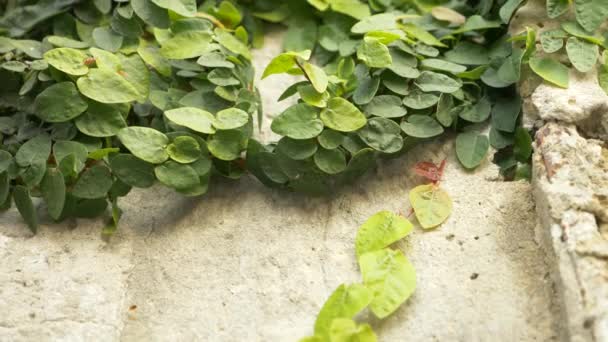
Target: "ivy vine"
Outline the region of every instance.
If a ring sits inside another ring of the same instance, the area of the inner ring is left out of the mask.
[[[249,172],[266,185],[320,195],[352,181],[374,167],[378,158],[391,158],[408,152],[413,146],[448,133],[454,135],[457,158],[466,169],[478,167],[492,147],[498,151],[495,158],[506,178],[529,178],[532,136],[521,124],[521,100],[515,89],[524,69],[530,69],[551,84],[568,87],[568,66],[560,53],[563,49],[570,65],[582,72],[589,72],[600,60],[599,83],[608,89],[607,43],[600,27],[608,15],[607,0],[547,1],[547,13],[552,18],[575,13],[555,28],[536,31],[530,28],[510,38],[506,27],[522,0],[443,1],[355,0],[325,0],[253,1],[139,0],[123,1],[101,0],[9,0],[0,6],[0,154],[0,204],[6,210],[14,203],[33,233],[39,226],[34,197],[44,200],[50,218],[59,221],[72,217],[95,217],[112,210],[105,234],[114,233],[121,215],[118,200],[134,187],[147,188],[159,182],[186,196],[202,196],[215,177],[237,179]],[[264,78],[283,73],[302,76],[304,80],[289,87],[277,102],[296,96],[297,102],[275,118],[270,128],[282,137],[279,141],[265,144],[255,139],[255,130],[263,117],[260,96],[255,87],[250,47],[262,47],[267,23],[287,25],[284,53],[274,59],[263,72]]]

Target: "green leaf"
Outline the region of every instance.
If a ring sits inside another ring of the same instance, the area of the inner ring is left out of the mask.
[[[119,131],[128,126],[123,116],[118,109],[106,104],[91,102],[86,113],[78,117],[75,121],[76,126],[80,132],[93,137],[108,137],[115,136]]]
[[[329,129],[325,129],[317,138],[318,141],[321,146],[326,149],[334,149],[338,147],[343,143],[344,139],[344,135],[338,132]]]
[[[105,165],[95,165],[82,174],[72,189],[72,194],[78,198],[89,199],[95,199],[105,197],[112,186],[113,182],[110,171]]]
[[[415,57],[409,54],[399,50],[393,48],[389,50],[392,60],[392,64],[387,68],[394,73],[400,76],[405,78],[409,78],[413,79],[419,77],[420,73],[416,68],[418,61]]]
[[[567,12],[568,8],[569,8],[570,2],[569,0],[547,0],[546,3],[547,14],[551,19],[556,18]]]
[[[360,2],[359,0],[331,0],[330,4],[333,11],[340,13],[345,14],[359,20],[363,19],[371,15],[370,9],[368,5]]]
[[[510,21],[513,15],[517,9],[523,2],[525,0],[509,0],[500,8],[499,15],[501,19],[504,24],[508,24]],[[548,0],[548,2],[550,1],[552,0]]]
[[[297,66],[296,62],[296,58],[301,58],[305,60],[309,59],[311,55],[311,51],[309,50],[298,52],[288,52],[281,54],[276,57],[269,63],[264,72],[262,78],[263,79],[271,75],[285,73]]]
[[[167,161],[166,163],[156,166],[154,170],[156,176],[159,181],[169,187],[178,190],[186,190],[196,186],[200,183],[199,176],[195,170],[191,166],[177,163],[173,161]]]
[[[162,8],[168,9],[176,13],[186,17],[191,17],[195,15],[197,11],[197,7],[196,0],[151,0],[153,3]]]
[[[431,107],[438,103],[439,99],[439,96],[432,94],[423,92],[417,89],[412,91],[409,95],[405,96],[403,100],[404,105],[410,108],[415,109],[423,109]]]
[[[447,46],[430,33],[424,29],[412,23],[402,24],[401,27],[406,34],[411,37],[419,41],[420,42],[430,46],[443,47],[447,47]]]
[[[154,172],[154,166],[130,154],[119,154],[110,158],[110,166],[113,174],[119,179],[127,185],[139,188],[148,188],[152,186],[156,179]]]
[[[169,154],[170,158],[179,163],[186,164],[192,163],[200,158],[201,154],[201,149],[199,143],[194,138],[187,136],[180,136],[175,138],[171,144],[167,146],[167,153]]]
[[[356,131],[366,125],[367,120],[364,114],[354,105],[345,99],[336,97],[329,100],[327,108],[322,111],[320,116],[325,126],[337,131],[346,132]]]
[[[566,49],[569,58],[573,65],[578,71],[583,72],[587,72],[594,68],[597,62],[599,55],[599,49],[597,45],[587,42],[580,40],[575,37],[571,37],[567,40]]]
[[[212,134],[216,132],[213,126],[215,118],[211,113],[194,107],[183,107],[165,111],[165,115],[169,120],[178,125],[186,127],[198,132],[206,134]]]
[[[521,111],[522,103],[521,99],[519,95],[514,96],[500,97],[496,99],[492,111],[492,120],[491,118],[492,126],[496,129],[505,132],[514,132],[517,124],[517,120]]]
[[[577,21],[586,31],[591,32],[595,31],[608,17],[608,0],[574,0],[575,13]]]
[[[17,185],[13,191],[13,199],[18,210],[21,215],[28,226],[32,233],[36,234],[38,229],[38,218],[36,210],[34,206],[28,190],[25,186]]]
[[[144,103],[148,97],[150,89],[150,78],[149,71],[143,61],[138,55],[135,54],[128,57],[120,55],[121,67],[119,74],[121,76],[136,90],[139,96],[138,101]]]
[[[88,55],[82,51],[70,48],[57,48],[44,53],[44,60],[53,67],[69,75],[80,76],[85,75],[89,72],[89,68],[83,63],[88,57]]]
[[[323,108],[327,106],[327,101],[330,96],[328,92],[320,93],[316,91],[312,85],[302,85],[297,87],[297,91],[300,96],[301,100],[308,104],[319,108]]]
[[[209,44],[211,41],[212,37],[209,32],[201,31],[184,31],[161,43],[161,47],[160,51],[162,56],[169,59],[185,59],[198,57],[209,51]]]
[[[422,60],[421,65],[424,68],[437,71],[441,71],[448,72],[454,74],[465,72],[467,69],[465,66],[440,59],[433,58],[430,58]]]
[[[50,154],[51,148],[51,140],[49,136],[45,134],[34,137],[29,140],[22,145],[17,152],[15,156],[15,159],[18,165],[22,167],[27,167],[31,165],[38,164],[46,164],[48,158]]]
[[[131,0],[130,3],[131,6],[136,15],[144,21],[154,27],[163,29],[168,28],[170,23],[169,16],[166,10],[158,6],[154,2],[147,0]]]
[[[371,31],[392,30],[397,29],[397,19],[394,13],[381,13],[365,18],[357,23],[351,28],[351,32],[357,34],[364,34]]]
[[[355,243],[357,257],[368,252],[373,252],[385,248],[407,236],[413,229],[413,225],[405,218],[388,211],[380,211],[371,217],[359,228]]]
[[[445,59],[454,63],[465,65],[483,65],[488,64],[490,60],[489,51],[487,48],[482,45],[472,43],[468,41],[464,41],[459,43],[451,50],[447,51],[444,55]]]
[[[369,115],[379,116],[386,118],[397,118],[405,116],[407,112],[406,108],[402,106],[402,101],[399,97],[391,95],[381,95],[374,98],[365,108],[365,113]]]
[[[370,77],[369,75],[365,75],[359,82],[358,86],[353,95],[353,100],[356,104],[361,105],[367,104],[373,99],[377,92],[379,88],[380,84],[380,77]]]
[[[470,131],[468,132],[460,133],[456,139],[456,151],[458,159],[465,168],[470,169],[476,168],[486,157],[489,147],[489,141],[486,136],[474,131]]]
[[[313,138],[319,135],[323,130],[324,124],[318,117],[318,110],[310,105],[304,104],[297,104],[288,108],[272,121],[271,127],[272,131],[280,135],[287,136],[291,138],[300,140]]]
[[[346,158],[343,152],[339,149],[330,149],[320,148],[314,156],[314,160],[315,164],[319,169],[325,173],[330,174],[337,174],[345,170],[347,166],[346,162]]]
[[[357,132],[358,136],[368,145],[378,151],[386,153],[395,153],[399,151],[403,148],[403,139],[401,136],[401,130],[398,124],[393,121],[392,120],[380,117],[375,117],[368,120],[367,125]]]
[[[8,172],[4,171],[0,173],[0,203],[6,204],[9,199],[10,191],[10,178]]]
[[[102,49],[112,52],[116,52],[120,49],[123,44],[123,37],[117,33],[109,27],[105,26],[106,27],[99,27],[95,28],[92,32],[92,38],[96,46]]]
[[[543,49],[546,53],[551,53],[559,51],[563,47],[564,43],[563,41],[567,36],[566,32],[560,29],[551,30],[545,31],[540,34],[541,45]]]
[[[43,198],[46,204],[49,215],[55,220],[59,220],[63,211],[66,197],[66,187],[63,174],[58,169],[54,168],[47,168],[46,173],[40,184],[40,190]]]
[[[441,135],[444,131],[443,127],[436,121],[432,117],[424,115],[419,115],[415,114],[417,115],[412,115],[407,118],[407,121],[403,121],[401,124],[401,128],[408,136],[418,138],[429,138]]]
[[[567,67],[557,61],[546,57],[542,58],[538,57],[531,57],[529,63],[530,67],[534,72],[547,81],[556,85],[563,88],[567,88],[569,83],[569,71]]]
[[[473,31],[477,31],[501,27],[501,22],[496,20],[485,20],[482,16],[478,15],[474,15],[469,17],[465,23],[461,28],[454,31],[453,34],[463,33]]]
[[[455,118],[452,114],[452,110],[454,109],[454,100],[452,96],[448,94],[442,93],[437,104],[436,112],[435,116],[438,122],[445,127],[451,126]]]
[[[533,151],[532,144],[532,139],[530,135],[526,129],[522,127],[518,127],[515,132],[514,139],[515,137],[515,143],[513,153],[516,159],[520,162],[524,163],[528,163]]]
[[[475,105],[470,106],[466,106],[459,114],[461,118],[474,123],[480,123],[486,121],[490,115],[492,106],[488,99],[484,97],[478,101]]]
[[[241,142],[243,138],[241,132],[237,130],[221,130],[212,136],[208,142],[208,148],[212,155],[221,160],[227,161],[231,161],[239,158],[242,148],[242,144]]]
[[[597,32],[593,33],[588,32],[576,22],[570,21],[562,23],[562,29],[575,37],[585,40],[589,42],[597,45],[604,46],[605,44],[605,38],[601,34]],[[567,34],[566,36],[563,38],[567,38]]]
[[[122,144],[137,157],[152,164],[160,164],[166,161],[169,157],[165,149],[169,142],[169,138],[164,134],[154,129],[145,127],[138,127],[134,126],[130,127],[124,128],[118,132],[118,137]]]
[[[338,318],[332,322],[329,335],[331,342],[349,342],[353,341],[362,342],[377,342],[377,338],[370,325],[368,324],[357,325],[356,322],[351,319],[346,319]]]
[[[365,286],[373,292],[373,299],[369,306],[370,310],[380,319],[387,317],[396,310],[409,298],[415,289],[416,285],[416,277],[414,268],[401,251],[386,249],[382,249],[377,251],[366,253],[359,257],[359,263]]]
[[[363,44],[360,45],[357,51],[357,58],[365,63],[368,67],[373,68],[385,68],[391,66],[393,61],[391,55],[387,46],[381,43],[378,39],[370,38],[365,38]]]
[[[53,85],[47,88],[36,97],[35,102],[36,114],[43,120],[49,122],[66,122],[80,115],[87,109],[88,105],[86,101],[81,96],[73,82],[61,82]]]
[[[244,44],[233,35],[227,31],[219,28],[216,28],[214,32],[215,34],[214,40],[219,43],[228,50],[232,52],[242,56],[251,61],[251,54],[247,46]]]
[[[436,227],[445,222],[452,212],[452,200],[446,192],[435,184],[428,184],[418,186],[410,191],[409,195],[409,199],[417,219],[421,226],[425,229],[431,229]]]
[[[316,142],[312,139],[302,140],[295,140],[287,137],[283,137],[277,144],[276,150],[292,159],[297,160],[303,160],[313,156],[317,152],[318,146]]]
[[[124,78],[117,73],[106,69],[101,69],[91,69],[87,76],[82,77],[77,80],[77,85],[80,92],[87,97],[101,103],[125,103],[138,100],[141,96],[136,89]]]
[[[317,92],[322,93],[326,91],[328,84],[328,80],[327,76],[324,71],[320,68],[311,63],[305,62],[303,65],[303,69],[308,78],[312,84],[312,85]]]
[[[462,87],[462,81],[454,79],[442,74],[430,71],[423,71],[420,75],[415,81],[415,85],[423,91],[426,92],[431,92],[452,93],[458,90]]]
[[[235,108],[231,108],[224,110],[220,111],[216,114],[216,118],[212,125],[219,130],[224,130],[235,129],[246,125],[249,120],[249,114],[241,109]]]
[[[348,285],[342,284],[335,290],[326,301],[320,311],[315,322],[315,327],[314,329],[315,335],[324,336],[329,336],[331,325],[336,318],[346,318],[351,319],[361,311],[368,306],[372,299],[372,293],[364,286],[360,284],[356,284]]]
[[[149,65],[162,75],[167,77],[171,76],[171,66],[168,61],[161,55],[159,47],[150,43],[143,39],[140,39],[140,43],[138,47],[137,51],[140,57]],[[141,1],[146,1],[144,0],[138,0]]]

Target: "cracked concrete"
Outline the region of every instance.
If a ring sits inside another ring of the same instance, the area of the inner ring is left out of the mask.
[[[361,318],[369,318],[382,341],[549,341],[558,339],[553,286],[544,255],[534,239],[536,219],[529,183],[522,182],[504,183],[497,180],[498,170],[488,161],[474,173],[463,170],[455,159],[452,137],[419,146],[402,158],[386,161],[360,181],[328,198],[313,198],[267,189],[249,176],[238,182],[219,181],[202,199],[185,199],[161,187],[131,193],[120,205],[126,210],[119,232],[107,243],[99,237],[103,222],[96,220],[78,220],[76,226],[43,224],[38,235],[32,237],[13,209],[1,217],[0,227],[0,341],[294,341],[311,333],[317,312],[332,291],[341,283],[361,281],[353,250],[356,228],[379,209],[407,213],[407,191],[423,181],[409,171],[417,161],[449,159],[443,186],[454,199],[454,213],[443,227],[430,231],[417,230],[400,245],[417,269],[418,287],[412,298],[389,318],[379,322],[365,312]],[[290,83],[290,79],[272,78],[261,84],[264,96],[274,98]],[[255,52],[260,65],[277,52],[279,37],[268,42],[266,50]],[[269,101],[265,112],[276,115],[281,111]]]

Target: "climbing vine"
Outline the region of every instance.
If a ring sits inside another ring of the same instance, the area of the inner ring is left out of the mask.
[[[463,167],[474,170],[492,147],[498,151],[494,157],[506,178],[528,178],[532,136],[521,124],[521,100],[515,87],[523,72],[530,70],[556,86],[568,87],[568,63],[581,72],[591,71],[600,60],[599,82],[606,90],[608,82],[604,36],[600,28],[608,13],[605,0],[547,1],[549,18],[566,17],[558,26],[536,32],[532,27],[512,37],[507,34],[507,25],[523,0],[442,1],[344,0],[237,1],[153,0],[112,1],[44,0],[9,0],[0,5],[0,131],[0,202],[5,210],[14,203],[32,231],[37,231],[38,219],[34,198],[41,198],[51,218],[58,221],[71,217],[95,217],[112,210],[105,233],[115,232],[121,215],[118,200],[134,187],[147,188],[158,182],[186,196],[202,196],[216,177],[237,179],[249,171],[265,185],[316,194],[350,183],[373,167],[377,159],[399,156],[417,144],[448,134],[455,135],[455,153]],[[302,80],[288,88],[277,102],[294,97],[299,101],[275,118],[270,128],[283,138],[265,145],[253,137],[264,113],[255,85],[250,48],[263,46],[265,26],[270,22],[288,26],[284,53],[276,57],[263,72],[263,78],[282,73],[302,76]],[[564,48],[567,59],[556,54]]]

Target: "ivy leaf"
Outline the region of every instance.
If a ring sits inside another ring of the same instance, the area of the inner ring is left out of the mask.
[[[180,136],[175,138],[171,144],[167,146],[167,152],[171,159],[179,163],[186,164],[192,163],[199,159],[201,155],[201,151],[199,143],[194,138],[187,136]]]
[[[153,3],[162,8],[168,9],[176,13],[186,17],[191,17],[196,14],[197,8],[196,0],[151,0]]]
[[[82,174],[72,189],[72,194],[78,198],[87,199],[96,199],[105,197],[108,192],[111,188],[113,183],[112,177],[109,169],[103,165],[95,165]]]
[[[456,80],[446,75],[430,71],[423,71],[420,75],[415,82],[416,86],[425,92],[431,92],[452,93],[458,90],[462,87],[462,83],[460,80]]]
[[[311,63],[305,62],[303,66],[303,69],[308,78],[311,82],[315,90],[319,93],[323,93],[326,91],[328,84],[328,80],[327,76],[324,71],[320,68]]]
[[[368,5],[357,0],[331,0],[330,2],[332,10],[339,13],[345,14],[359,20],[363,19],[371,15],[370,9]]]
[[[402,106],[402,101],[399,97],[391,95],[381,95],[373,98],[370,102],[365,108],[365,112],[369,115],[379,116],[386,118],[397,118],[405,116],[407,112],[406,108]]]
[[[177,34],[171,38],[161,43],[161,47],[160,51],[162,56],[169,59],[185,59],[198,57],[208,52],[210,43],[212,39],[210,32],[200,31],[185,31]]]
[[[416,285],[416,277],[414,268],[401,251],[386,249],[383,249],[363,254],[359,258],[359,263],[365,286],[373,292],[373,299],[369,306],[370,310],[379,318],[385,318],[395,311],[404,302],[409,298],[415,289]]]
[[[178,190],[185,190],[197,186],[200,182],[198,174],[191,166],[177,163],[173,161],[168,161],[163,164],[156,166],[154,171],[157,178],[160,182],[169,187]]]
[[[329,336],[331,325],[336,318],[352,318],[361,311],[368,306],[372,299],[372,293],[364,286],[360,284],[347,285],[343,284],[338,287],[326,301],[320,311],[317,317],[314,330],[315,335],[324,336]]]
[[[46,122],[66,122],[80,115],[87,109],[88,105],[86,101],[81,96],[73,82],[61,82],[48,87],[37,96],[35,100],[36,115]]]
[[[21,145],[15,156],[15,160],[18,165],[22,167],[27,167],[31,165],[38,164],[46,164],[48,158],[50,154],[51,148],[51,140],[49,136],[45,134],[35,137]]]
[[[190,107],[182,107],[163,112],[169,120],[178,125],[186,127],[198,132],[206,134],[211,134],[215,133],[215,129],[212,127],[215,121],[215,117],[210,113],[201,109]]]
[[[240,55],[244,57],[249,60],[252,58],[251,54],[247,46],[239,40],[236,37],[225,30],[218,28],[214,31],[215,35],[214,40],[215,40],[228,50],[232,52]]]
[[[314,161],[316,166],[322,171],[328,174],[337,174],[344,171],[347,166],[346,162],[346,158],[343,152],[339,148],[331,149],[319,148],[314,156]]]
[[[364,34],[371,31],[375,31],[392,30],[397,29],[397,19],[394,13],[382,13],[378,14],[364,18],[357,23],[351,28],[351,32],[355,34]]]
[[[40,190],[43,198],[46,204],[49,215],[55,220],[59,220],[63,211],[66,197],[66,187],[63,174],[57,168],[47,168],[46,173],[40,184]]]
[[[357,325],[356,322],[351,319],[346,319],[338,318],[332,322],[329,335],[332,342],[348,342],[352,341],[367,342],[377,342],[377,338],[370,325],[368,324]]]
[[[21,215],[25,221],[32,233],[36,234],[38,229],[38,217],[29,192],[27,188],[21,185],[16,185],[13,191],[13,199],[18,210]]]
[[[551,18],[553,19],[558,17],[567,12],[568,8],[569,8],[570,2],[567,0],[547,0],[546,3],[547,15]]]
[[[105,27],[99,27],[95,28],[92,32],[92,38],[96,46],[102,49],[112,52],[116,52],[120,49],[123,44],[124,37],[115,32],[109,27]]]
[[[135,14],[145,22],[156,28],[165,29],[169,27],[170,22],[168,12],[154,3],[153,1],[145,0],[131,0],[130,4]]]
[[[536,74],[540,76],[547,81],[556,85],[563,88],[567,88],[569,83],[569,71],[567,67],[560,63],[552,59],[546,57],[542,58],[538,57],[531,57],[529,63],[530,67]]]
[[[405,218],[388,211],[381,211],[371,217],[359,228],[355,243],[357,257],[365,253],[372,252],[385,248],[407,236],[413,229],[413,225]]]
[[[342,98],[337,97],[329,100],[327,108],[322,111],[320,117],[324,124],[328,127],[337,131],[346,132],[356,131],[366,125],[367,120],[365,116],[358,108],[348,101]]]
[[[311,50],[306,50],[299,52],[287,52],[279,55],[272,60],[271,61],[266,68],[262,76],[262,80],[263,79],[271,75],[285,73],[297,66],[296,58],[301,58],[305,60],[310,59],[311,54]]]
[[[86,113],[80,116],[75,120],[75,124],[79,131],[89,136],[96,137],[109,137],[114,136],[123,128],[127,127],[127,124],[123,116],[118,109],[108,105],[99,103],[91,103]]]
[[[334,131],[330,129],[326,129],[316,138],[321,146],[326,149],[334,149],[338,147],[343,143],[344,139],[344,135],[338,132]]]
[[[543,49],[546,53],[551,53],[559,51],[563,47],[564,43],[563,41],[567,36],[566,32],[560,29],[551,30],[545,31],[540,34],[541,45]]]
[[[246,125],[249,120],[249,114],[241,109],[235,108],[231,108],[224,110],[220,111],[216,114],[216,118],[213,124],[216,128],[220,130],[224,130],[235,129]]]
[[[608,16],[608,0],[574,0],[575,15],[578,22],[586,31],[591,32],[595,31],[606,19]]]
[[[397,123],[389,119],[379,117],[375,117],[368,120],[367,125],[357,132],[358,136],[368,145],[376,150],[386,153],[395,153],[399,151],[403,148],[403,139],[401,136],[401,129]]]
[[[302,140],[295,140],[287,137],[283,137],[278,143],[276,149],[279,152],[295,160],[302,160],[307,159],[313,156],[317,152],[318,146],[316,142],[312,139]]]
[[[241,132],[237,130],[221,130],[212,136],[208,142],[208,148],[212,155],[221,160],[227,161],[231,161],[239,158],[242,147],[241,141],[243,137]]]
[[[130,186],[141,188],[148,188],[152,186],[156,179],[154,172],[154,166],[130,154],[118,154],[110,158],[110,166],[113,174],[126,184]]]
[[[430,33],[417,25],[410,23],[405,24],[401,25],[402,30],[409,36],[427,45],[439,47],[447,47],[447,46]]]
[[[133,127],[122,128],[117,135],[122,144],[137,157],[152,164],[160,164],[166,161],[169,157],[164,148],[169,144],[169,138],[164,134],[154,129],[146,127]]]
[[[357,58],[365,63],[368,67],[373,68],[385,68],[391,66],[392,62],[392,58],[387,46],[381,43],[378,39],[372,38],[365,38],[363,44],[360,45],[357,51]]]
[[[96,68],[98,69],[91,69],[87,76],[82,77],[77,80],[77,85],[80,92],[85,96],[98,102],[105,103],[124,103],[138,100],[141,96],[136,89],[126,80],[117,73],[107,69]]]
[[[88,56],[87,54],[79,50],[68,48],[57,48],[44,53],[44,59],[48,64],[61,71],[67,74],[77,76],[85,75],[89,72],[89,68],[84,63]]]
[[[484,97],[478,101],[475,105],[470,106],[466,106],[459,114],[461,118],[474,123],[480,123],[486,121],[490,115],[492,106],[488,99]]]
[[[403,121],[401,124],[401,129],[409,136],[417,138],[429,138],[437,136],[443,133],[444,131],[443,127],[435,120],[429,116],[416,114],[408,117],[407,121]]]
[[[428,184],[418,186],[410,191],[409,196],[410,202],[414,210],[417,220],[424,229],[432,229],[444,223],[450,215],[452,211],[452,200],[446,192],[435,184]]]
[[[468,169],[472,169],[478,166],[485,158],[489,148],[489,141],[486,136],[473,131],[460,133],[456,139],[456,153],[459,160],[464,167]]]
[[[439,99],[439,96],[429,93],[425,93],[417,89],[404,97],[403,101],[404,105],[410,108],[415,109],[423,109],[431,107],[438,103]]]
[[[324,124],[318,117],[318,110],[311,106],[306,104],[297,104],[288,108],[272,121],[271,127],[272,131],[278,134],[289,137],[293,139],[310,139],[319,135],[323,130]]]
[[[599,49],[597,45],[587,42],[580,40],[575,37],[571,37],[567,40],[566,49],[569,58],[573,65],[578,71],[583,72],[587,72],[591,70],[595,65],[599,56]]]

